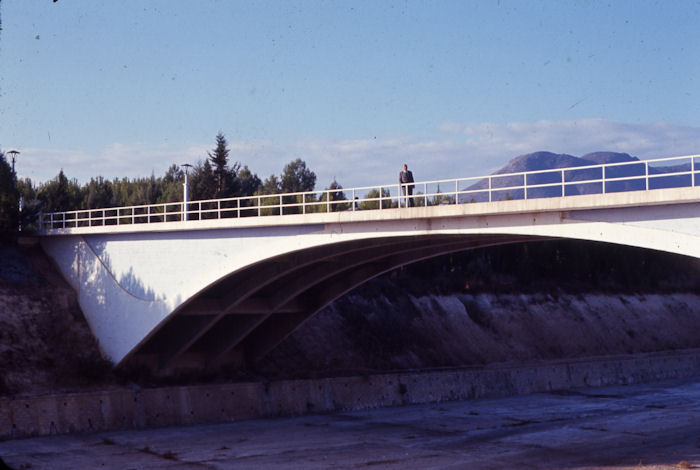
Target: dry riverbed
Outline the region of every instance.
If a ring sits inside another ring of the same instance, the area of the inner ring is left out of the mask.
[[[272,469],[281,468],[481,469],[659,469],[700,468],[700,378],[670,382],[546,393],[498,399],[486,399],[287,418],[242,421],[229,424],[62,436],[0,442],[0,456],[11,469],[74,469],[78,468],[125,469]]]

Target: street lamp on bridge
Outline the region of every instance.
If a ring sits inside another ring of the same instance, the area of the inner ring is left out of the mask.
[[[17,188],[17,179],[15,171],[15,163],[16,159],[20,152],[16,150],[11,150],[7,152],[11,157],[12,167],[12,172],[14,179],[13,183],[15,188]],[[19,196],[19,215],[18,230],[22,232],[22,220],[24,204],[22,193]]]
[[[183,217],[184,221],[189,219],[188,210],[189,192],[188,175],[188,171],[193,165],[184,162],[181,166],[185,168],[185,178],[183,186],[183,213],[184,211]]]
[[[12,171],[14,175],[15,169],[15,161],[18,154],[19,156],[20,152],[16,150],[11,150],[7,152],[11,157],[12,167]]]

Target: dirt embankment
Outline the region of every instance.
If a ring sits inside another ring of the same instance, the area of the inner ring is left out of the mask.
[[[700,348],[700,260],[596,245],[552,243],[484,250],[417,263],[369,282],[333,303],[303,325],[264,360],[249,370],[171,378],[168,384],[256,377],[279,378],[334,376],[396,370],[532,361]],[[116,383],[159,384],[151,378],[115,374],[102,358],[73,293],[38,247],[22,248],[7,242],[0,245],[0,394],[32,393],[106,387]]]
[[[7,242],[0,245],[0,394],[11,394],[27,392],[41,392],[68,389],[77,389],[97,383],[104,383],[110,380],[110,365],[102,357],[80,309],[74,292],[60,277],[38,247],[19,248]]]
[[[267,374],[281,374],[285,376],[313,375],[326,372],[351,374],[396,369],[415,369],[612,355],[700,348],[700,295],[691,293],[663,294],[489,294],[412,295],[391,290],[392,284],[379,280],[339,300],[314,317],[271,353],[260,369]]]

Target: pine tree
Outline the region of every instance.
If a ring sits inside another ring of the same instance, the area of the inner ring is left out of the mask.
[[[15,229],[17,226],[18,206],[19,194],[16,185],[16,176],[13,172],[3,153],[0,151],[0,229]]]
[[[208,152],[208,160],[211,164],[217,181],[216,194],[217,197],[222,197],[225,193],[228,170],[228,161],[229,151],[226,139],[222,132],[219,132],[216,137],[216,147],[212,152]]]

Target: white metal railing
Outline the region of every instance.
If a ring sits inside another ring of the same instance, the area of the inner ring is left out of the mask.
[[[586,194],[601,194],[626,191],[700,186],[700,155],[687,156],[525,172],[419,182],[413,184],[413,196],[406,195],[407,185],[394,184],[343,189],[241,197],[145,205],[91,209],[40,214],[38,218],[38,231],[45,233],[67,228],[162,223],[166,222],[274,216],[345,211],[378,210],[411,206],[424,206],[552,197],[565,197]]]

